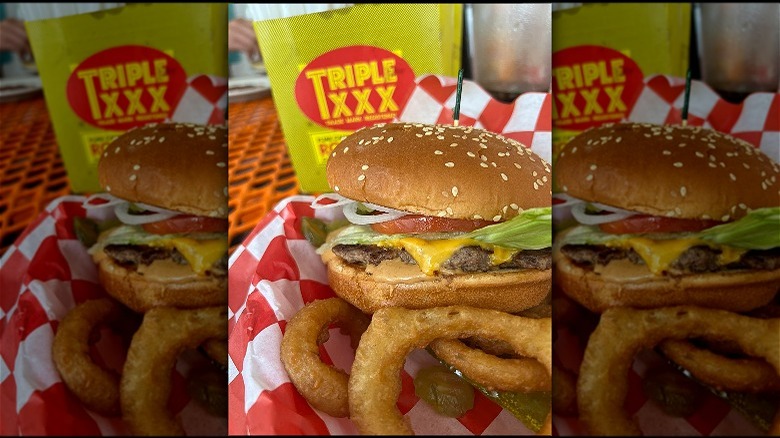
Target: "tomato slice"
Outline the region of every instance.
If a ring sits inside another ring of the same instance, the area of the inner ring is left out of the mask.
[[[694,232],[703,230],[724,223],[719,221],[711,220],[671,218],[667,217],[648,215],[635,215],[617,221],[599,224],[600,229],[605,232],[615,234],[633,234],[658,232],[662,233],[685,232]]]
[[[418,215],[407,215],[400,218],[379,223],[372,224],[371,226],[374,231],[385,234],[412,233],[451,232],[466,232],[486,226],[494,224],[494,222],[482,220],[457,219]]]
[[[227,232],[228,228],[228,220],[226,219],[189,215],[180,215],[165,220],[144,224],[142,225],[145,231],[154,234],[174,234],[198,232]]]

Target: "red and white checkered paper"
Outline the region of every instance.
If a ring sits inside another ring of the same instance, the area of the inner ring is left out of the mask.
[[[129,431],[119,417],[109,418],[87,410],[63,384],[51,358],[51,349],[53,337],[60,320],[76,305],[87,300],[108,296],[97,281],[97,270],[90,256],[75,235],[72,224],[75,217],[89,217],[96,220],[104,220],[114,213],[95,211],[85,212],[81,205],[86,198],[79,196],[65,196],[50,203],[0,259],[0,382],[0,435],[128,435]],[[212,416],[190,399],[186,391],[184,378],[194,362],[202,359],[195,354],[177,362],[169,408],[180,415],[185,429],[189,435],[225,435],[227,431],[225,419]],[[126,352],[101,339],[97,346],[97,361],[116,366],[121,365]]]
[[[225,123],[225,109],[227,105],[228,93],[228,83],[226,78],[212,75],[198,74],[188,77],[185,91],[168,121],[182,123],[187,123],[219,125]]]
[[[326,269],[315,249],[302,235],[300,226],[303,216],[332,221],[339,212],[310,209],[313,196],[296,196],[282,201],[261,221],[232,255],[229,262],[229,337],[229,434],[268,434],[311,434],[334,435],[359,433],[351,421],[332,417],[311,407],[293,386],[279,358],[281,341],[286,323],[308,302],[335,296],[328,285]],[[417,434],[473,435],[528,435],[533,433],[511,414],[477,392],[475,399],[475,408],[459,419],[446,418],[437,414],[414,394],[413,377],[419,368],[438,363],[425,350],[416,350],[407,358],[402,376],[403,389],[397,405]],[[481,126],[519,140],[543,157],[551,154],[550,119],[550,95],[545,93],[529,93],[518,97],[512,105],[485,98],[486,92],[469,81],[464,80],[460,124]],[[451,123],[451,109],[454,104],[455,83],[454,79],[435,76],[423,76],[399,119],[403,121],[431,123]],[[349,372],[354,356],[348,337],[332,328],[329,341],[321,348],[323,360]]]
[[[692,81],[688,119],[688,125],[707,127],[745,140],[761,150],[776,162],[780,162],[780,93],[763,92],[751,94],[741,104],[733,104],[724,100],[708,85],[699,81]],[[664,414],[656,404],[648,400],[641,388],[642,376],[652,363],[663,360],[656,353],[648,353],[635,360],[629,375],[629,390],[625,407],[628,414],[634,417],[645,435],[720,436],[744,436],[765,434],[723,400],[713,395],[709,395],[698,411],[686,418],[676,418]],[[680,124],[686,79],[659,75],[645,78],[643,89],[629,116],[627,121],[661,124]],[[554,354],[571,370],[578,370],[586,345],[565,327],[556,327],[557,339],[554,345]],[[554,433],[564,436],[584,435],[588,432],[577,419],[554,416]]]

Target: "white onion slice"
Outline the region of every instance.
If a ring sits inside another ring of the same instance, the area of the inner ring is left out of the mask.
[[[107,193],[98,193],[90,196],[85,200],[83,201],[82,206],[85,210],[101,209],[115,206],[122,203],[127,203],[127,201],[116,197]],[[102,200],[107,202],[98,204],[92,203],[97,200]]]
[[[168,219],[179,214],[179,213],[143,204],[136,204],[147,210],[153,211],[153,213],[140,215],[132,214],[129,211],[130,203],[126,202],[121,204],[117,204],[114,211],[118,219],[123,223],[130,225],[139,225]]]
[[[350,199],[342,196],[335,193],[326,193],[319,196],[312,201],[311,206],[314,209],[320,209],[329,208],[340,207],[345,205],[356,201]],[[337,202],[329,204],[320,204],[319,202],[324,199],[329,199]]]
[[[344,205],[343,210],[346,218],[352,223],[358,225],[366,225],[383,222],[396,219],[408,214],[401,211],[366,203],[365,205],[375,210],[380,211],[380,214],[370,215],[362,215],[357,213],[358,204],[356,201],[348,204]]]
[[[578,203],[582,203],[583,201],[579,199],[563,193],[557,193],[552,196],[555,198],[560,199],[564,201],[563,203],[559,203],[557,204],[553,203],[552,206],[553,209],[558,209],[572,206]]]
[[[612,222],[626,218],[634,215],[638,213],[596,203],[592,203],[590,204],[602,210],[610,212],[607,214],[590,214],[586,212],[587,205],[589,204],[583,201],[582,202],[571,205],[571,213],[578,222],[585,225],[594,225]]]

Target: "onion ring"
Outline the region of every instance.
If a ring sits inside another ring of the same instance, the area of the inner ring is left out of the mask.
[[[780,375],[765,361],[753,358],[730,358],[716,353],[710,350],[698,347],[689,341],[681,340],[667,340],[658,345],[665,356],[681,367],[690,372],[692,376],[701,382],[718,390],[724,390],[753,393],[780,390]]]
[[[293,384],[310,405],[334,417],[348,417],[350,413],[348,401],[348,375],[343,371],[322,362],[319,348],[328,338],[328,328],[333,323],[346,329],[352,341],[352,346],[356,347],[370,322],[369,318],[359,310],[340,298],[331,298],[311,302],[303,308],[287,323],[282,341],[280,358]]]
[[[227,339],[227,311],[224,305],[199,309],[179,309],[167,307],[154,308],[145,313],[142,324],[134,336],[130,346],[120,382],[120,401],[124,419],[135,435],[183,435],[184,431],[181,425],[167,409],[171,388],[171,374],[177,358],[182,351],[188,348],[195,348],[208,339]]]
[[[201,347],[206,355],[219,366],[221,370],[226,371],[228,368],[228,348],[226,340],[218,339],[209,339],[202,344]]]
[[[501,358],[476,348],[470,348],[458,339],[438,339],[431,342],[429,346],[437,357],[455,368],[468,378],[489,390],[521,392],[549,391],[552,387],[549,375],[544,367],[539,361],[529,358]]]
[[[623,409],[628,387],[628,371],[637,352],[644,348],[652,348],[666,339],[682,339],[697,337],[713,340],[732,340],[749,356],[764,358],[780,374],[780,319],[763,319],[753,318],[727,311],[689,306],[676,306],[652,309],[638,310],[627,308],[612,308],[605,311],[585,350],[577,385],[577,402],[580,412],[580,417],[592,435],[641,435],[638,425],[629,418]],[[776,416],[772,427],[776,430],[780,429],[780,416]]]
[[[412,434],[412,430],[398,409],[396,403],[401,390],[400,374],[407,356],[414,348],[423,348],[437,338],[450,339],[473,336],[502,339],[510,343],[518,355],[538,359],[547,370],[548,379],[552,372],[551,318],[537,319],[525,318],[498,311],[461,306],[451,306],[416,310],[409,310],[401,308],[383,308],[374,313],[371,324],[363,336],[357,349],[349,384],[349,403],[351,418],[361,433],[389,435],[398,434]],[[551,433],[551,412],[547,417],[540,433]]]
[[[64,383],[87,408],[107,416],[116,416],[120,415],[119,375],[96,364],[90,356],[89,345],[89,338],[94,329],[100,324],[119,319],[122,313],[119,304],[107,298],[86,301],[73,308],[60,322],[52,344],[52,359]]]
[[[553,410],[557,415],[570,416],[576,416],[578,411],[577,408],[577,396],[576,392],[577,380],[577,375],[555,363],[552,370],[552,402]]]

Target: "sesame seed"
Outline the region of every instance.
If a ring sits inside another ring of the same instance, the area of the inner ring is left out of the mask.
[[[389,137],[387,141],[389,143],[391,143],[392,142],[394,138],[393,137]]]
[[[343,153],[346,153],[349,149],[348,145],[347,148],[346,146],[343,150]]]
[[[593,179],[593,174],[588,174],[585,179],[588,181],[592,181]]]
[[[458,190],[457,186],[453,186],[451,190],[453,196],[457,196],[458,194]]]
[[[732,181],[736,181],[736,177],[733,173],[729,173],[729,176]]]
[[[334,190],[337,192],[341,189],[337,186],[334,186]]]
[[[363,174],[361,174],[357,179],[358,181],[362,181],[365,180],[366,176]]]
[[[497,215],[493,217],[493,221],[496,222],[497,222],[501,219],[501,215]]]
[[[159,142],[162,143],[164,142],[165,138],[166,137],[160,137]],[[214,139],[216,138],[212,136],[212,137],[209,138]]]
[[[593,164],[590,166],[590,170],[595,170],[597,169],[597,165],[596,164]],[[535,172],[534,173],[535,175]]]
[[[459,144],[455,143],[452,143],[451,142],[450,147],[455,147]]]
[[[683,167],[683,163],[681,162],[676,162],[672,164],[674,165],[673,166],[677,168],[679,168]]]
[[[110,186],[106,186],[106,190],[110,192],[111,190]]]
[[[687,193],[687,190],[685,186],[683,186],[680,188],[680,192],[681,196],[685,197]]]
[[[206,154],[209,155],[214,155],[215,153],[214,151],[210,150],[206,150]],[[335,153],[334,154],[335,156]]]
[[[484,162],[480,162],[480,166],[486,168],[490,167],[487,165],[489,164],[487,164]]]
[[[446,211],[449,215],[453,215],[453,211],[451,207],[447,207],[446,210]]]
[[[216,163],[216,166],[222,168],[222,167],[226,167],[226,163],[224,162],[220,162]]]
[[[506,174],[502,173],[500,173],[501,178],[505,181],[508,181],[508,178]]]
[[[468,152],[467,153],[468,156],[473,158],[476,157],[476,154],[470,151]]]
[[[514,165],[517,169],[521,169],[522,168],[520,164],[516,163],[513,163]]]
[[[440,150],[435,150],[434,153],[436,155],[441,155],[444,153]]]
[[[539,186],[537,182],[534,182],[533,185],[534,189],[537,190],[539,189]]]
[[[728,215],[724,215],[723,217],[722,215],[721,221],[728,221],[730,216]]]
[[[664,156],[665,154],[666,156],[671,155],[671,152],[667,150],[665,150],[662,152]]]
[[[416,137],[420,137],[419,138],[423,137],[423,134],[418,134],[420,133],[416,134]]]
[[[115,150],[115,154],[119,153],[120,149],[120,147],[116,147]]]
[[[364,164],[364,165],[361,166],[362,171],[363,170],[367,170],[369,167],[369,166]]]
[[[135,181],[137,179],[137,175],[135,174],[133,174],[129,177],[130,181]]]
[[[446,167],[451,168],[455,166],[456,165],[452,162],[446,162],[445,165]]]

